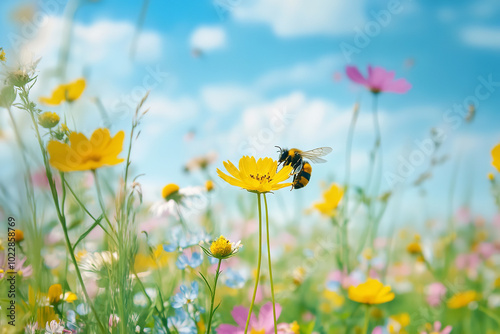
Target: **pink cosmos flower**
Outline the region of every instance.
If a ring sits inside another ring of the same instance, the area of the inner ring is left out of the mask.
[[[435,307],[439,306],[446,293],[447,289],[446,288],[443,284],[439,282],[436,282],[431,284],[426,287],[426,295],[427,295],[426,299],[429,305],[433,307]]]
[[[382,92],[389,92],[401,94],[406,93],[412,87],[411,84],[404,79],[394,79],[395,75],[395,71],[388,71],[381,67],[376,67],[368,66],[368,77],[365,78],[355,66],[346,66],[346,75],[354,82],[365,86],[372,92],[376,94]]]
[[[253,332],[267,334],[274,334],[274,330],[273,307],[271,302],[267,303],[261,307],[258,319],[252,314],[249,322],[248,333]],[[227,324],[221,324],[217,329],[217,334],[243,334],[244,332],[249,309],[242,306],[237,306],[232,310],[231,314],[238,326]],[[282,308],[279,304],[276,304],[276,318],[279,318]]]
[[[452,326],[447,326],[443,329],[441,331],[441,326],[442,326],[441,322],[437,321],[435,322],[434,323],[433,330],[430,332],[422,331],[421,334],[449,334],[452,330]]]

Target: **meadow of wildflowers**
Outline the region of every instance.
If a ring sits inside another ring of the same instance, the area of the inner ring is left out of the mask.
[[[158,4],[148,1],[115,3],[111,9],[125,16],[124,7],[133,6],[134,25],[102,23],[91,34],[77,16],[100,12],[101,1],[37,1],[0,7],[11,20],[13,28],[0,41],[0,90],[2,177],[0,192],[0,333],[20,333],[295,334],[500,333],[500,140],[497,115],[475,136],[465,128],[481,115],[480,103],[490,109],[483,92],[494,95],[499,84],[489,75],[479,77],[481,85],[456,114],[444,112],[453,130],[433,124],[428,139],[402,159],[393,146],[407,138],[397,137],[420,124],[391,103],[391,98],[409,105],[426,99],[419,86],[432,85],[433,77],[413,81],[399,65],[376,65],[393,50],[374,51],[357,45],[359,28],[349,49],[340,42],[343,62],[323,62],[314,68],[302,65],[291,75],[280,70],[244,89],[231,87],[225,96],[212,86],[198,97],[220,113],[192,114],[193,104],[185,96],[171,102],[178,83],[167,89],[161,85],[166,75],[152,65],[145,65],[141,57],[153,54],[158,41],[144,26]],[[302,9],[300,3],[257,4],[249,10],[243,1],[213,2],[209,7],[218,24],[249,20],[263,9],[281,16],[277,22],[263,14],[279,37],[310,39],[310,49],[329,44],[305,35],[343,29],[321,23],[323,10],[333,12],[326,22],[342,18],[333,11],[350,11],[355,5],[330,6],[327,2],[313,1],[303,10],[304,23],[286,24],[283,12]],[[331,122],[313,119],[335,107],[317,99],[307,104],[300,92],[281,104],[285,109],[297,101],[306,111],[276,119],[271,106],[254,97],[277,77],[300,88],[320,67],[332,91],[341,85],[349,87],[346,113],[332,113]],[[193,70],[217,67],[212,50],[225,47],[227,37],[213,24],[192,35],[189,55]],[[467,141],[490,145],[475,152],[481,157],[473,164],[460,140],[457,149],[449,145],[453,132],[463,132]],[[59,40],[44,54],[37,47],[44,35],[28,34],[27,22],[40,31],[52,21],[60,25],[48,35]],[[257,130],[249,136],[242,127],[226,133],[226,119],[240,116],[239,108],[249,108],[241,123],[255,123]],[[480,201],[489,201],[491,209],[453,200],[460,192],[468,199],[476,195],[481,190]],[[116,55],[110,46],[124,34],[127,52]],[[356,62],[346,58],[363,51],[375,60]],[[222,126],[199,140],[196,136],[220,120]],[[113,36],[91,50],[83,44],[102,39],[100,34]],[[433,176],[446,167],[448,184]],[[251,63],[237,65],[242,72],[255,71]],[[193,78],[188,64],[177,75]],[[446,188],[426,203],[426,193]],[[182,21],[166,32],[170,33],[184,29]],[[217,69],[202,72],[217,81]],[[334,129],[342,130],[342,139],[332,140]],[[179,47],[178,40],[172,36],[167,47]],[[120,92],[124,80],[130,80],[132,87]],[[145,51],[140,36],[150,38]],[[109,48],[113,58],[99,55]],[[264,108],[264,126],[257,118]],[[250,39],[256,50],[263,46]],[[378,33],[370,35],[375,45]],[[360,24],[354,16],[349,24]],[[454,116],[462,123],[454,127]],[[480,176],[476,169],[489,171]],[[481,183],[479,190],[471,185]]]

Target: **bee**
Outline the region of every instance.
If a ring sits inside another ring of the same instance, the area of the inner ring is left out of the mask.
[[[308,159],[315,163],[324,163],[327,161],[321,158],[321,157],[329,154],[333,149],[329,147],[322,147],[307,151],[303,151],[295,148],[288,150],[277,146],[279,153],[278,166],[283,163],[283,167],[289,165],[293,168],[292,173],[293,177],[292,189],[299,189],[305,187],[309,182],[312,170],[310,163],[304,160],[304,158]]]

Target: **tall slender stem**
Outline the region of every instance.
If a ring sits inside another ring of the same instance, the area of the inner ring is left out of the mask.
[[[377,110],[378,104],[378,94],[373,94],[373,120],[374,124],[375,136],[374,146],[372,151],[370,155],[370,168],[365,188],[368,192],[371,185],[374,172],[375,168],[375,163],[377,159],[381,142],[381,133],[378,118],[378,114]]]
[[[275,300],[274,293],[273,278],[272,273],[271,256],[271,252],[270,248],[271,248],[270,242],[269,229],[268,208],[266,194],[264,193],[263,195],[265,207],[266,219],[266,226],[267,242],[268,258],[269,270],[270,280],[273,310],[274,330],[275,334],[277,334],[277,320],[276,315]]]
[[[211,325],[214,311],[213,312],[215,297],[217,284],[219,275],[220,275],[220,268],[222,260],[223,259],[219,259],[214,283],[214,287],[212,292],[211,303],[211,307],[209,317],[208,325],[207,330],[207,334],[210,334],[211,329]]]
[[[101,209],[105,219],[112,231],[114,231],[113,225],[111,223],[107,215],[106,210],[103,199],[102,194],[100,187],[96,170],[92,170],[93,175],[99,202]]]
[[[362,333],[364,334],[368,334],[369,318],[369,313],[370,307],[367,305],[365,313],[364,322]]]
[[[249,324],[251,317],[256,296],[259,281],[260,277],[260,273],[262,253],[262,215],[261,200],[260,193],[257,193],[258,199],[259,222],[259,243],[258,262],[257,267],[256,280],[254,290],[250,307],[245,327],[244,334],[247,334]]]
[[[344,187],[345,185],[344,201],[344,205],[342,210],[343,214],[347,209],[349,194],[350,175],[351,167],[351,160],[352,146],[355,128],[359,112],[359,103],[356,103],[354,107],[350,124],[348,131],[347,141],[346,146],[346,155],[345,172]]]

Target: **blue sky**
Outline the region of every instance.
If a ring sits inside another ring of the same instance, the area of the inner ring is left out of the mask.
[[[346,131],[354,101],[360,98],[361,107],[353,154],[353,182],[363,183],[368,165],[367,157],[373,141],[370,94],[353,85],[345,78],[344,69],[347,64],[357,65],[364,73],[368,64],[383,66],[412,83],[413,87],[406,95],[383,94],[379,102],[384,154],[383,176],[398,169],[398,156],[406,157],[417,148],[414,140],[426,140],[431,127],[450,128],[444,117],[449,109],[475,93],[480,77],[500,82],[499,58],[500,54],[500,4],[493,0],[422,2],[400,0],[397,13],[393,13],[383,26],[376,22],[376,14],[394,5],[389,1],[368,1],[294,0],[222,0],[216,1],[150,0],[134,62],[129,59],[129,51],[142,1],[105,0],[95,2],[85,1],[76,13],[67,81],[85,75],[88,80],[88,88],[83,99],[68,111],[61,108],[53,111],[70,112],[80,121],[74,127],[89,134],[101,122],[92,97],[99,96],[114,121],[112,130],[126,129],[131,115],[118,112],[120,102],[129,100],[132,109],[151,71],[161,71],[160,80],[152,89],[149,104],[151,112],[144,121],[142,135],[134,153],[137,172],[146,173],[142,180],[147,191],[146,198],[153,200],[163,184],[175,182],[185,186],[200,183],[201,176],[186,176],[182,171],[183,164],[191,158],[209,151],[216,151],[219,158],[212,171],[221,166],[221,160],[236,160],[243,154],[249,154],[249,137],[264,136],[272,118],[286,109],[285,129],[273,132],[271,140],[263,140],[258,156],[276,155],[274,145],[307,149],[331,145],[334,149],[325,165],[315,165],[311,184],[299,194],[279,194],[287,201],[297,195],[307,203],[319,198],[320,180],[333,179],[341,182],[344,176]],[[412,204],[418,201],[420,191],[411,189],[405,197],[406,215],[422,220],[430,216],[441,217],[447,213],[448,189],[455,165],[459,164],[455,201],[457,205],[471,196],[474,210],[490,217],[494,211],[486,174],[492,170],[490,150],[500,139],[500,87],[496,87],[489,97],[478,105],[476,119],[470,124],[462,123],[451,131],[441,150],[452,158],[437,170],[424,188],[427,195],[426,212]],[[41,5],[54,2],[39,0],[37,12],[45,17],[38,34],[24,45],[22,53],[43,57],[40,66],[40,84],[33,93],[44,96],[63,79],[52,75],[62,38],[64,5],[49,12]],[[21,34],[26,23],[15,22],[10,18],[20,3],[2,2],[0,8],[1,45],[11,55],[19,51],[10,43],[12,34]],[[381,30],[369,38],[369,44],[348,60],[341,50],[341,45],[354,45],[358,32],[377,25]],[[193,129],[196,134],[192,141],[184,141],[185,134]],[[413,181],[425,168],[425,163],[408,178]],[[193,48],[202,50],[202,57],[192,56]],[[343,74],[340,82],[332,79],[336,72]],[[230,196],[239,191],[227,188]],[[390,186],[383,180],[383,189]]]

